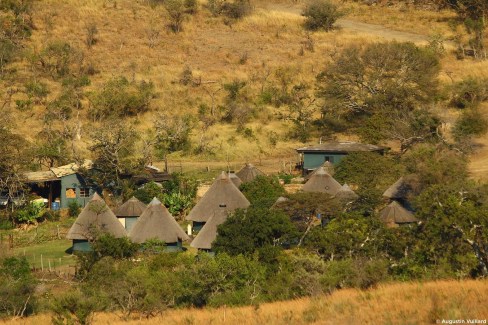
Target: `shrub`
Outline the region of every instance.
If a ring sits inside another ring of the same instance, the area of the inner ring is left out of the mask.
[[[164,2],[164,6],[170,18],[170,22],[169,26],[174,33],[179,33],[182,29],[182,25],[185,18],[185,4],[184,0],[167,0]]]
[[[71,217],[77,217],[79,214],[81,210],[81,206],[79,204],[76,200],[70,200],[68,204],[68,215]]]
[[[3,260],[0,267],[0,317],[13,317],[11,316],[21,317],[26,315],[32,313],[36,304],[36,300],[34,293],[37,281],[31,273],[30,266],[25,258],[10,257]]]
[[[42,215],[44,211],[44,208],[43,203],[39,203],[31,202],[22,208],[15,211],[13,215],[14,222],[19,223],[35,223]]]
[[[102,309],[99,301],[93,296],[84,294],[79,290],[75,290],[56,296],[51,306],[51,310],[53,311],[52,323],[55,325],[72,324],[78,323],[79,324],[86,325],[91,324],[94,312]]]
[[[70,74],[72,66],[76,61],[77,57],[77,51],[69,44],[65,42],[61,41],[54,41],[47,44],[40,53],[38,57],[39,61],[41,65],[41,69],[48,74],[54,79],[66,76]]]
[[[236,19],[240,19],[248,15],[252,12],[252,7],[249,0],[235,0],[232,2],[223,2],[221,5],[221,10],[222,14],[226,16],[227,18]]]
[[[455,124],[452,132],[456,140],[460,140],[464,138],[468,138],[474,136],[480,136],[486,133],[488,127],[488,123],[486,119],[480,111],[474,108],[468,109],[462,112],[461,116],[458,119]]]
[[[307,4],[303,10],[302,15],[306,17],[305,27],[310,30],[317,30],[322,29],[328,31],[332,29],[335,22],[345,14],[338,9],[336,5],[332,3],[328,0],[313,0]]]
[[[455,107],[460,108],[464,108],[476,106],[480,103],[488,100],[488,80],[486,79],[471,77],[469,77],[457,83],[452,87],[453,95],[451,102]]]
[[[124,77],[116,77],[103,85],[102,90],[93,93],[89,96],[91,105],[90,114],[94,119],[105,119],[111,117],[119,117],[134,116],[149,110],[150,101],[154,96],[154,86],[152,82],[141,81],[140,83],[131,83]]]
[[[268,176],[264,176],[260,175],[250,182],[242,184],[240,189],[253,206],[271,207],[279,197],[285,195],[285,190],[281,185],[276,177]]]

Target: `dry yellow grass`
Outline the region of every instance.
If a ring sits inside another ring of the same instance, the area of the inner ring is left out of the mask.
[[[378,324],[429,324],[444,320],[471,319],[487,320],[488,316],[488,282],[484,280],[468,280],[466,281],[443,281],[423,283],[398,283],[381,285],[376,289],[366,291],[352,290],[340,290],[329,296],[323,296],[280,302],[264,304],[255,307],[190,309],[170,310],[157,317],[146,319],[139,319],[123,320],[118,315],[106,313],[95,315],[94,324],[166,324],[170,325],[183,324],[243,324]],[[50,322],[50,316],[45,314],[24,319],[20,319],[8,322],[10,324],[46,324]]]

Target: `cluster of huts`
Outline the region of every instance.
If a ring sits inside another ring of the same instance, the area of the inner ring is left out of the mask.
[[[187,235],[163,204],[155,198],[147,206],[134,197],[123,204],[113,212],[96,192],[81,212],[68,233],[67,238],[73,241],[73,251],[90,251],[90,241],[101,232],[111,234],[117,238],[128,236],[134,243],[144,243],[151,240],[158,240],[164,242],[167,251],[177,251],[183,249],[182,242],[190,239],[189,235],[198,233],[191,243],[191,246],[202,250],[211,250],[211,245],[217,234],[217,226],[225,221],[229,213],[239,208],[246,208],[251,204],[238,188],[243,182],[249,182],[263,173],[251,164],[247,164],[237,174],[224,172],[217,178],[209,189],[190,212],[186,219],[192,222]]]
[[[154,198],[147,206],[134,197],[123,204],[113,212],[98,194],[94,195],[79,215],[66,237],[73,241],[73,251],[90,251],[90,241],[100,232],[110,233],[116,237],[128,236],[134,243],[143,243],[155,239],[164,242],[166,251],[178,251],[183,249],[182,242],[189,240],[191,235],[195,235],[189,246],[206,251],[211,251],[213,242],[217,236],[217,227],[225,221],[230,213],[239,208],[245,209],[251,204],[239,189],[241,183],[251,181],[256,177],[264,173],[249,163],[244,168],[236,174],[222,172],[207,191],[190,212],[186,219],[191,222],[186,233],[167,209],[158,199]],[[325,193],[342,201],[355,201],[359,196],[346,184],[342,185],[333,178],[333,165],[327,160],[324,164],[309,174],[303,188],[303,192]],[[410,189],[402,177],[384,193],[385,198],[391,202],[380,212],[380,219],[390,227],[398,227],[399,225],[418,222],[412,212],[405,205],[406,197]],[[287,199],[281,197],[278,201]]]

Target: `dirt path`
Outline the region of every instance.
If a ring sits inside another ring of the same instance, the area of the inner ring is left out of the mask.
[[[336,26],[341,29],[355,33],[381,38],[390,41],[395,40],[401,42],[412,42],[418,44],[425,44],[429,41],[429,36],[414,33],[399,31],[379,25],[355,21],[348,19],[341,19],[337,21]],[[300,15],[301,11],[301,7],[297,6],[292,6],[284,4],[268,4],[264,8],[271,11],[290,13],[288,14]]]

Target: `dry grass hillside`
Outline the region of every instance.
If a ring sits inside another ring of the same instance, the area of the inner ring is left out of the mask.
[[[488,283],[484,280],[476,281],[443,281],[423,283],[408,283],[384,284],[375,289],[364,291],[350,289],[337,291],[329,296],[320,296],[312,299],[308,298],[290,301],[270,303],[252,307],[225,308],[211,309],[191,309],[171,310],[156,318],[124,320],[113,314],[97,314],[94,319],[94,324],[166,324],[170,325],[183,324],[320,324],[433,324],[451,320],[486,320],[488,316],[488,307],[486,303],[488,296]],[[29,318],[10,321],[9,324],[46,324],[50,322],[50,316],[45,314]]]
[[[27,52],[39,52],[48,43],[54,41],[66,41],[83,53],[85,64],[93,66],[99,73],[90,77],[91,85],[86,88],[87,93],[101,88],[106,81],[116,76],[124,76],[130,80],[154,82],[157,95],[151,103],[151,111],[129,120],[142,133],[152,128],[154,118],[158,112],[196,115],[200,104],[222,103],[224,95],[222,85],[237,79],[247,82],[246,90],[249,97],[255,99],[261,88],[268,84],[279,84],[276,72],[280,69],[293,84],[306,83],[313,89],[313,83],[318,72],[327,64],[329,57],[347,45],[395,39],[403,41],[411,35],[413,41],[424,43],[431,35],[441,34],[448,39],[461,32],[449,29],[449,21],[453,16],[452,12],[419,10],[406,6],[383,7],[362,5],[350,2],[341,2],[349,15],[338,24],[343,27],[330,32],[307,33],[302,26],[303,18],[300,13],[303,2],[290,0],[254,1],[255,10],[251,15],[230,25],[225,25],[222,18],[212,17],[201,2],[199,12],[183,21],[183,32],[176,34],[167,29],[168,15],[162,6],[151,7],[148,0],[133,1],[129,0],[44,0],[35,2],[33,13],[34,32],[27,46]],[[245,125],[252,131],[252,137],[243,137],[233,124],[215,124],[205,134],[213,155],[205,156],[173,155],[176,160],[207,160],[236,161],[270,159],[274,161],[294,160],[294,150],[301,143],[287,138],[290,122],[277,119],[280,109],[265,105],[255,105],[256,117]],[[449,54],[443,58],[443,70],[440,77],[446,85],[469,75],[488,76],[488,62],[477,62],[470,59],[459,61]],[[11,107],[17,118],[19,131],[33,141],[41,127],[45,107],[37,104],[32,111],[20,112]],[[88,157],[86,134],[92,129],[103,127],[103,123],[90,121],[86,116],[89,103],[85,98],[79,121],[82,127],[81,138],[75,145]],[[0,84],[3,97],[10,87],[22,89],[22,84],[32,78],[34,68],[25,61],[17,64],[18,84]],[[203,81],[200,86],[183,85],[178,82],[185,67],[192,70],[194,78]],[[38,73],[37,78],[48,84],[50,91],[46,101],[51,101],[59,94],[60,84]],[[85,44],[86,30],[89,25],[96,25],[98,31],[96,44],[89,50]],[[481,148],[480,158],[473,156],[473,171],[478,173],[485,160],[485,149]],[[202,137],[201,126],[196,126],[191,138],[196,144]],[[456,113],[439,109],[447,120],[453,120]],[[13,99],[24,97],[21,90]],[[365,22],[374,25],[360,25]]]

